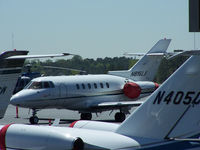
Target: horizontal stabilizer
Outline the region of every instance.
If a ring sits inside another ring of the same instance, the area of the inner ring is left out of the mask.
[[[168,59],[172,59],[178,56],[189,56],[196,55],[200,55],[200,50],[187,50],[189,51],[184,51],[177,53],[173,53],[175,54],[167,58]]]
[[[126,52],[122,55],[127,56],[143,56],[147,53],[130,53]]]
[[[11,56],[5,59],[25,59],[40,58],[45,58],[49,57],[52,58],[57,57],[61,57],[65,56],[74,55],[74,54],[67,53],[64,53],[60,54],[56,54],[42,55],[29,55],[25,56],[23,55],[15,56]]]
[[[164,56],[166,55],[166,51],[171,41],[171,39],[161,39],[145,54],[140,53],[136,53],[137,56],[144,56],[140,59],[139,59],[137,63],[132,66],[129,70],[111,71],[108,72],[108,74],[122,77],[136,81],[153,81],[153,79],[154,79],[161,61]]]
[[[165,56],[165,53],[149,53],[145,55],[149,56]],[[145,54],[146,53],[131,53],[131,55],[124,55],[127,56],[144,56]]]
[[[152,56],[161,56],[168,57],[176,54],[178,53],[173,53],[167,52],[169,53],[165,52],[167,53],[147,53],[149,54],[141,53],[124,53],[124,56],[145,56],[143,55]]]
[[[200,144],[200,139],[198,138],[170,138],[170,140],[179,141],[184,141],[195,142],[199,142]]]

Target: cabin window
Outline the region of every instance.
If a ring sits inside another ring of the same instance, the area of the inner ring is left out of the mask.
[[[109,83],[106,82],[106,85],[108,89],[109,87]]]
[[[25,89],[29,89],[30,85],[34,82],[32,81],[31,81],[23,88]]]
[[[43,84],[44,88],[50,88],[49,82],[44,82]]]
[[[42,87],[42,82],[32,82],[32,84],[29,84],[31,85],[27,88],[30,89],[41,89]]]
[[[95,82],[94,84],[94,88],[96,89],[97,88],[97,84]]]
[[[55,88],[55,87],[54,83],[50,81],[49,84],[51,88]]]
[[[104,88],[103,83],[100,83],[101,88]]]
[[[92,84],[88,83],[88,88],[91,89],[91,85]]]
[[[80,89],[79,84],[76,84],[76,88],[79,89]]]
[[[85,86],[82,82],[82,88],[85,89]]]
[[[40,82],[36,81],[32,81],[30,82],[29,82],[25,88],[26,89],[35,89],[50,88],[54,88],[55,87],[53,83],[54,82],[48,81]]]

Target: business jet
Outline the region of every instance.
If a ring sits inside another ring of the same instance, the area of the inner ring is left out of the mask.
[[[200,92],[199,88],[200,82],[200,50],[198,56],[192,56],[176,71],[140,106],[122,123],[116,127],[113,127],[113,124],[105,123],[101,122],[101,125],[108,126],[112,129],[91,129],[62,127],[48,126],[40,126],[16,124],[0,125],[0,149],[23,149],[36,150],[34,149],[51,150],[55,149],[64,150],[68,150],[72,149],[81,150],[106,150],[110,149],[115,150],[136,150],[160,149],[164,150],[173,149],[200,149],[200,128],[199,124],[200,120],[199,116],[200,112],[199,106],[200,102]],[[87,120],[88,124],[94,121],[88,121]]]
[[[135,101],[141,98],[149,95],[158,88],[158,84],[153,82],[154,78],[164,54],[165,54],[171,40],[169,39],[161,39],[128,71],[110,71],[109,74],[95,75],[86,75],[64,76],[51,76],[35,78],[21,91],[12,96],[10,103],[16,106],[28,108],[32,109],[33,113],[29,120],[31,124],[37,124],[39,120],[36,114],[38,110],[43,109],[51,108],[64,109],[68,109],[78,111],[81,113],[80,119],[84,120],[92,120],[92,113],[96,113],[116,109],[120,111],[115,114],[115,121],[122,122],[125,118],[132,106],[139,106],[143,101]]]

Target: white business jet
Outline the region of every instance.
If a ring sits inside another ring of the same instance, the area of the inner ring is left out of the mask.
[[[200,103],[200,92],[199,88],[200,82],[200,56],[192,56],[172,75],[139,107],[121,124],[114,128],[112,123],[105,123],[101,122],[101,125],[108,126],[113,130],[95,129],[84,129],[63,127],[47,126],[37,126],[29,125],[11,124],[0,127],[0,149],[9,149],[46,150],[51,150],[55,149],[64,150],[117,150],[150,150],[154,149],[156,150],[160,149],[165,150],[174,149],[178,150],[193,149],[200,149],[200,124],[199,126],[200,119],[198,115],[200,111],[199,107]],[[94,121],[88,121],[88,123],[92,123]]]
[[[81,119],[87,120],[91,120],[93,111],[95,113],[116,109],[121,110],[115,114],[115,120],[121,122],[126,118],[125,114],[129,113],[129,109],[131,109],[131,106],[138,106],[143,102],[137,100],[150,94],[157,88],[158,88],[158,84],[153,82],[154,78],[164,54],[165,54],[171,40],[169,39],[161,39],[128,71],[110,71],[108,75],[104,74],[100,75],[86,75],[64,76],[53,76],[41,77],[33,79],[23,90],[12,96],[10,103],[17,106],[33,109],[33,114],[30,118],[30,124],[37,124],[39,120],[37,116],[36,117],[36,112],[41,109],[53,108],[62,109],[68,109],[78,111],[81,113]]]

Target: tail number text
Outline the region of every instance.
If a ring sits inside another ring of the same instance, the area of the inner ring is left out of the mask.
[[[161,104],[161,102],[165,102],[164,103],[168,104],[172,103],[176,105],[181,104],[187,105],[192,104],[199,104],[200,102],[200,91],[198,92],[190,91],[186,92],[180,91],[172,91],[168,93],[165,92],[167,91],[159,91],[155,98],[153,102],[153,104]]]

